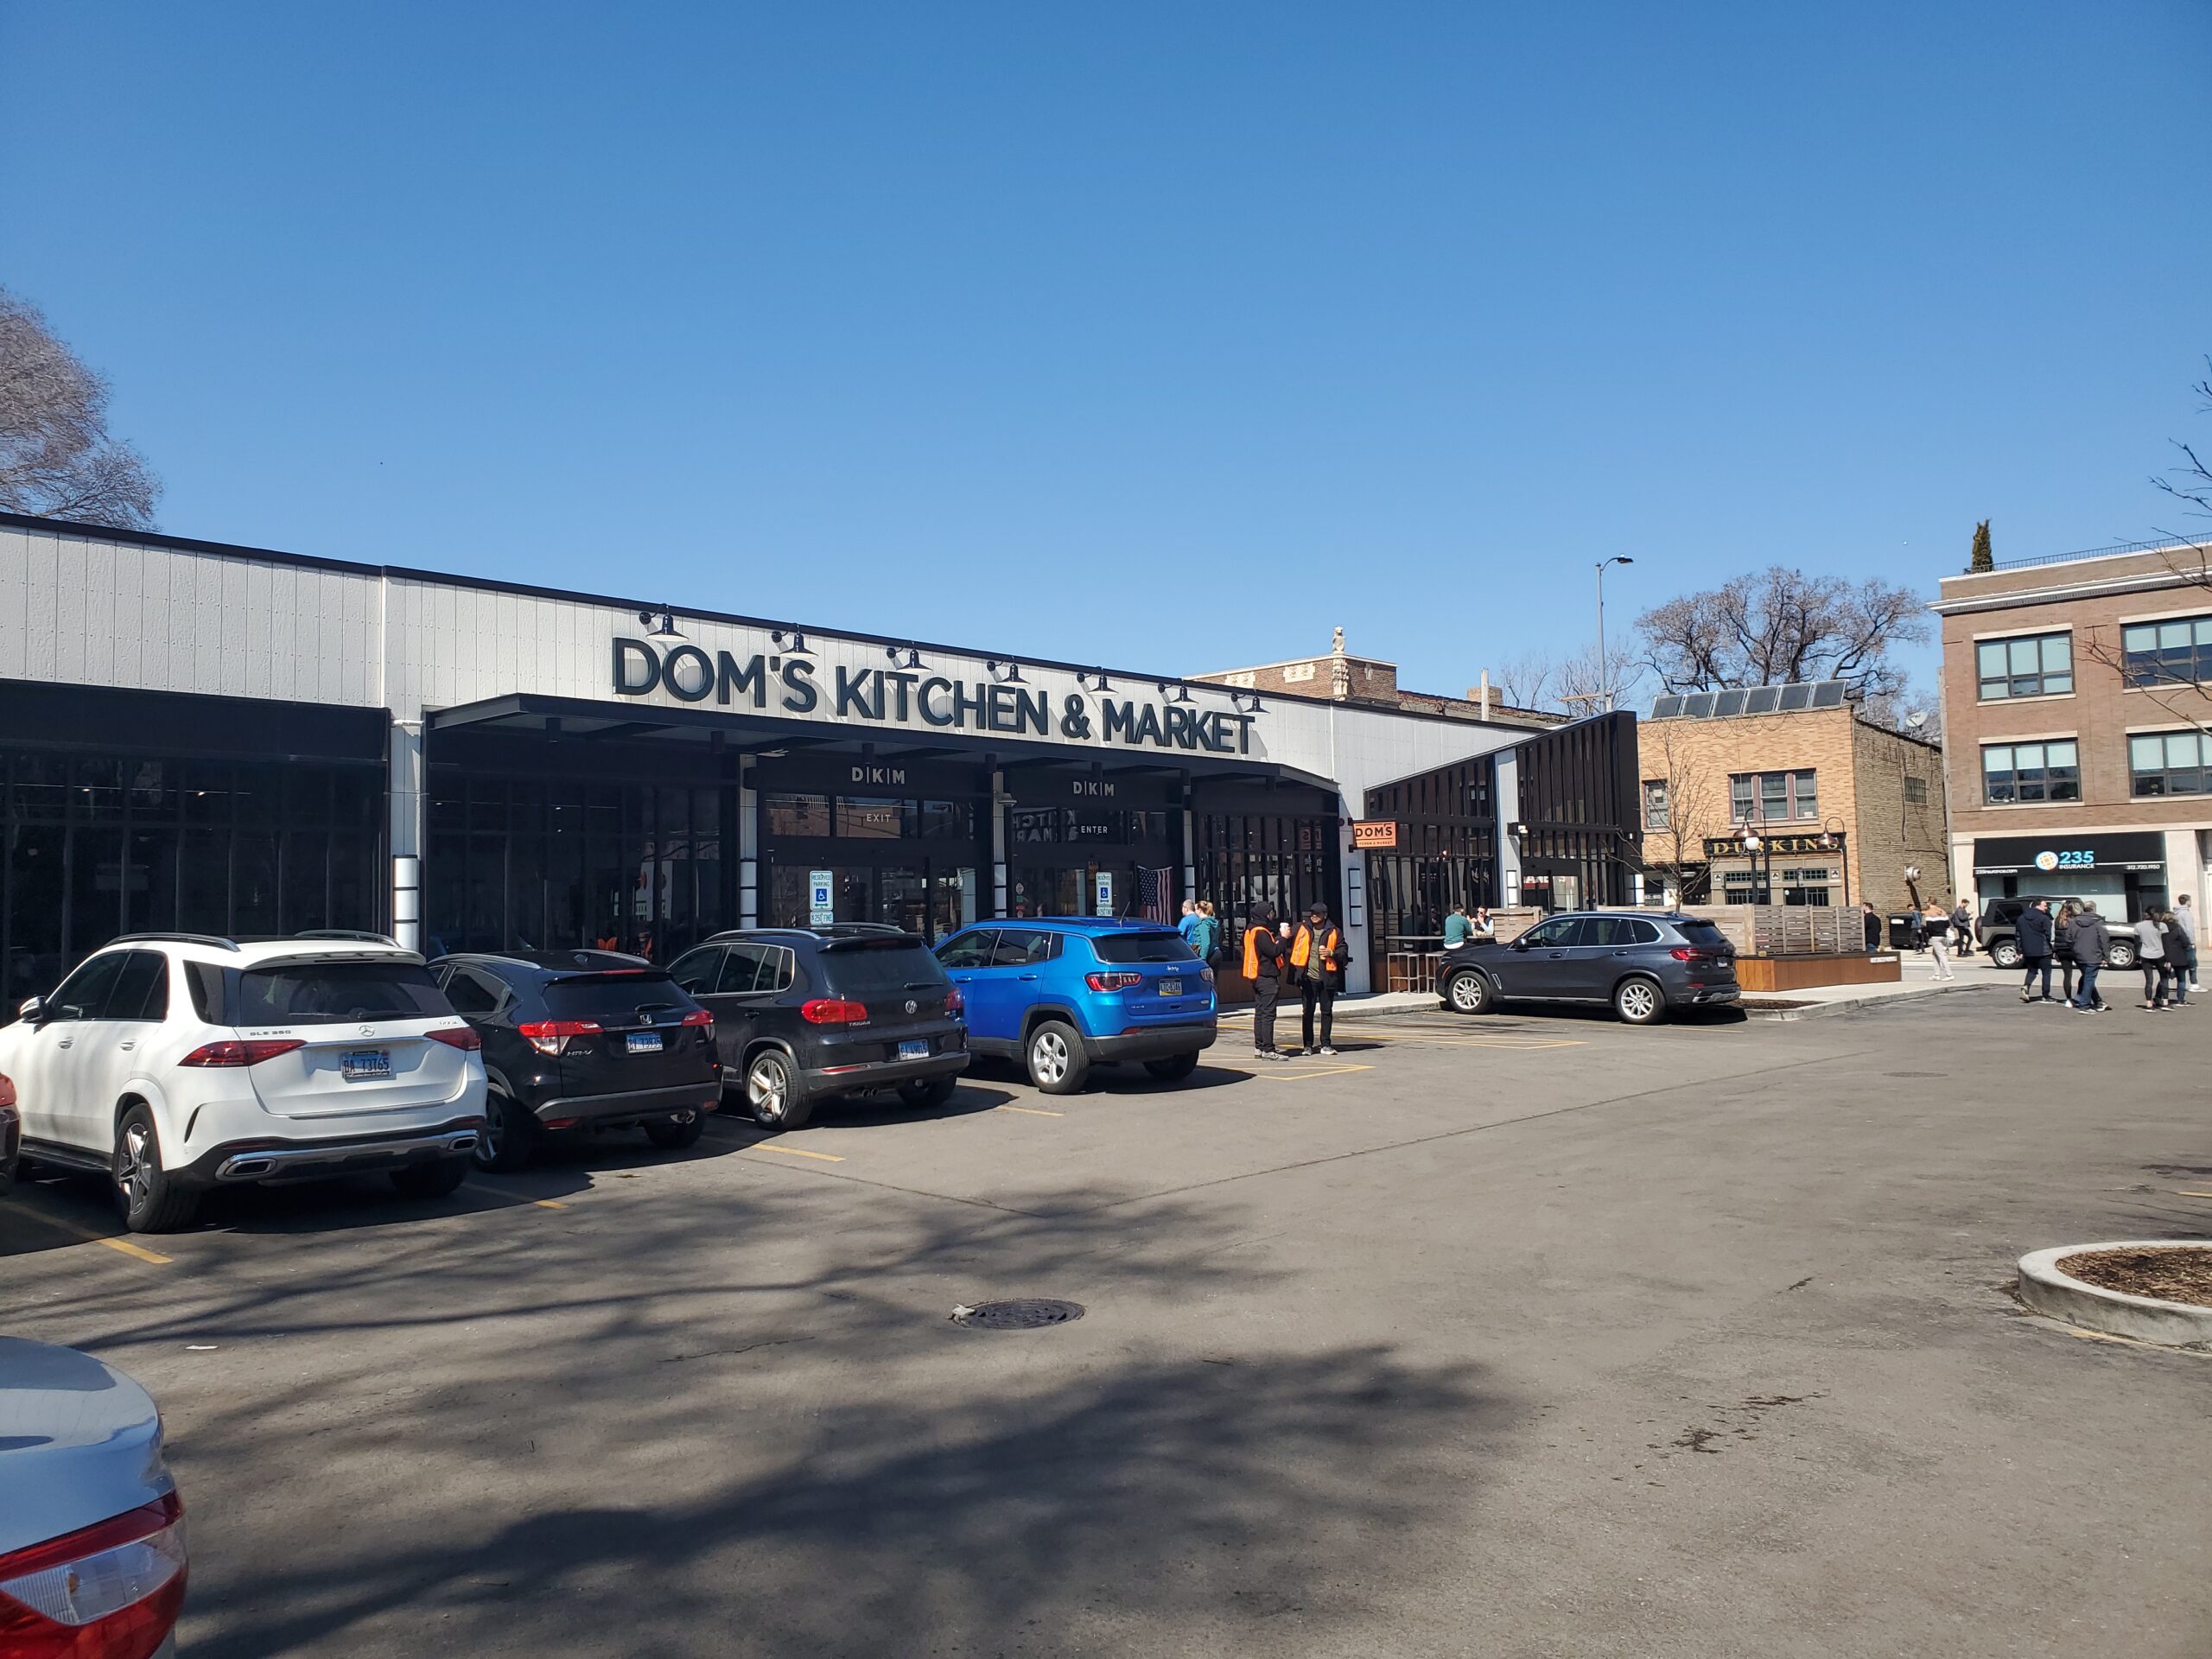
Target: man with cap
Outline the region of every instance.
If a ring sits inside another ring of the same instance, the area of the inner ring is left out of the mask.
[[[1309,1054],[1335,1055],[1332,1042],[1334,1000],[1343,985],[1345,950],[1341,931],[1330,922],[1327,906],[1317,900],[1308,907],[1306,918],[1297,929],[1289,954],[1290,967],[1300,987],[1303,1010],[1302,1035],[1305,1052]],[[1319,1044],[1316,1046],[1316,1007],[1319,1013]]]

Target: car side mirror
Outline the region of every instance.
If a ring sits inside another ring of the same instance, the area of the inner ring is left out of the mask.
[[[1530,947],[1528,936],[1524,934],[1517,937],[1509,943],[1508,949],[1516,951],[1524,951]]]
[[[44,998],[35,995],[25,1000],[19,1005],[18,1013],[19,1018],[35,1024],[40,1022],[45,1007]]]

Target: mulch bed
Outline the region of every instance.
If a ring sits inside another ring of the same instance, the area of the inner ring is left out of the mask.
[[[2059,1258],[2056,1265],[2064,1274],[2100,1287],[2136,1296],[2212,1307],[2212,1248],[2196,1248],[2132,1249],[2076,1253]]]

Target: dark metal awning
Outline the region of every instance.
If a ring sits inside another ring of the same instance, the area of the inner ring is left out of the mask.
[[[991,733],[836,724],[706,709],[598,701],[531,693],[513,693],[426,714],[426,731],[524,734],[583,744],[635,741],[659,749],[694,745],[742,753],[804,749],[828,753],[867,752],[880,759],[916,760],[934,757],[989,758],[1003,770],[1078,766],[1119,776],[1145,774],[1198,779],[1302,785],[1337,795],[1335,781],[1287,766],[1244,756],[1035,742]]]

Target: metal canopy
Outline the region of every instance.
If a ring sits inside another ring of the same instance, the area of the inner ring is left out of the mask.
[[[1194,779],[1300,784],[1337,794],[1336,782],[1293,767],[1249,757],[1035,742],[995,734],[936,729],[917,733],[873,726],[842,726],[712,710],[601,702],[530,693],[514,693],[426,714],[427,731],[510,733],[568,741],[638,742],[658,748],[692,745],[706,747],[720,739],[725,752],[756,752],[801,746],[836,752],[869,750],[885,760],[961,755],[995,759],[1002,768],[1084,766],[1116,776],[1134,772],[1186,774]]]

